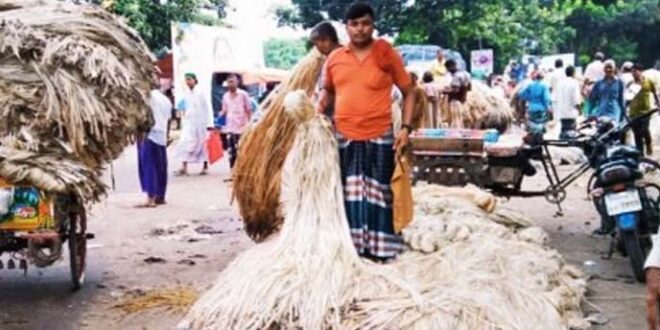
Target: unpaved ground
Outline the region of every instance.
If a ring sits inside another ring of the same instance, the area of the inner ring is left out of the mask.
[[[113,308],[131,292],[189,286],[201,291],[208,287],[229,261],[252,244],[241,229],[242,225],[229,203],[230,196],[227,184],[222,181],[229,176],[226,163],[215,166],[209,176],[202,177],[194,175],[182,178],[172,178],[168,193],[168,205],[155,209],[134,209],[133,205],[143,200],[137,183],[135,152],[132,148],[114,166],[117,188],[102,205],[94,206],[89,229],[98,237],[89,244],[87,282],[81,292],[70,292],[68,262],[62,261],[53,267],[41,270],[30,269],[26,278],[17,270],[0,272],[0,329],[171,329],[181,316],[180,312],[154,311],[128,316]],[[608,320],[606,324],[595,329],[641,329],[645,327],[644,315],[643,286],[633,281],[627,260],[617,255],[611,260],[602,260],[600,256],[608,247],[607,239],[591,237],[589,233],[598,225],[595,212],[585,197],[584,187],[578,183],[569,193],[564,218],[554,218],[555,208],[541,198],[531,199],[513,199],[507,202],[528,214],[551,234],[552,243],[569,261],[582,267],[586,261],[594,265],[583,268],[595,278],[590,282],[592,310],[601,309]],[[541,176],[530,180],[529,188],[541,187],[543,183]],[[148,263],[143,260],[151,257],[164,259],[164,263]],[[193,229],[217,231],[211,235],[198,235]],[[175,226],[184,229],[176,234]],[[178,164],[170,163],[171,170]]]

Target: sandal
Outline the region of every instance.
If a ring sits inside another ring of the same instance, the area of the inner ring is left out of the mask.
[[[154,202],[144,202],[146,203],[142,203],[135,206],[135,208],[154,208],[158,205]]]

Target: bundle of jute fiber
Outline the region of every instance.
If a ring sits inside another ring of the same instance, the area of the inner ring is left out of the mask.
[[[352,243],[344,208],[336,142],[326,119],[315,117],[299,124],[294,144],[283,165],[282,200],[285,221],[279,234],[241,254],[223,271],[214,285],[194,305],[179,325],[179,329],[480,329],[565,329],[584,326],[579,304],[584,293],[585,283],[578,271],[565,264],[559,254],[545,245],[546,237],[539,228],[524,228],[525,219],[510,227],[495,221],[501,217],[510,217],[511,213],[500,214],[498,207],[489,214],[463,194],[436,193],[426,196],[415,190],[418,218],[403,233],[410,250],[393,262],[380,265],[358,258]],[[294,111],[309,111],[302,118],[311,117],[312,106],[301,91],[286,98],[288,107]],[[430,248],[422,247],[417,241],[429,241]]]
[[[496,129],[502,133],[506,131],[513,121],[514,117],[513,111],[508,101],[503,97],[496,94],[491,88],[481,81],[473,80],[472,85],[472,89],[468,94],[466,105],[467,107],[468,117],[471,121],[469,127],[484,129]]]
[[[91,178],[108,162],[118,157],[127,145],[133,141],[137,132],[148,130],[154,122],[146,100],[154,82],[153,58],[146,46],[133,30],[102,8],[59,1],[34,1],[0,0],[0,146],[2,146],[0,176],[14,183],[34,185],[41,189],[61,192],[74,190],[85,200],[96,200],[106,189],[99,179]],[[63,160],[67,165],[52,167],[54,160]],[[78,171],[73,175],[66,170]]]
[[[311,52],[296,65],[288,79],[278,86],[263,103],[264,116],[257,124],[248,129],[241,139],[238,158],[233,171],[233,194],[238,203],[240,212],[244,222],[246,231],[251,238],[257,242],[262,241],[281,227],[283,216],[279,208],[280,200],[281,178],[282,166],[294,140],[296,132],[296,120],[284,111],[284,99],[287,93],[298,90],[303,90],[310,96],[314,92],[323,63],[325,57],[313,47]]]
[[[443,118],[447,121],[450,127],[459,128],[490,129],[497,129],[500,133],[504,133],[510,126],[514,118],[513,110],[506,99],[494,93],[492,89],[482,82],[476,80],[472,80],[472,88],[467,94],[466,102],[462,106],[459,113],[453,114],[449,109],[449,103],[445,100],[441,105],[443,108],[442,113],[448,114]]]
[[[285,220],[279,234],[241,254],[222,273],[214,286],[195,303],[179,328],[203,329],[289,329],[298,326],[304,329],[340,328],[342,319],[340,314],[351,298],[346,289],[355,286],[355,275],[364,267],[352,246],[348,225],[345,219],[336,141],[331,131],[331,124],[325,119],[318,116],[309,121],[301,123],[294,123],[295,141],[283,164],[281,186],[282,210]],[[298,92],[287,97],[287,103],[292,112],[313,114],[313,107],[310,101],[304,97],[304,92]],[[290,117],[304,118],[308,115]],[[270,138],[262,135],[261,139]]]

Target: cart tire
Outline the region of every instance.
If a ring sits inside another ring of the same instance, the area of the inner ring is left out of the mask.
[[[84,209],[81,205],[79,212],[70,212],[69,216],[68,240],[70,263],[70,267],[73,290],[77,290],[80,289],[84,282],[85,275],[86,257],[87,242],[86,233],[86,214]]]

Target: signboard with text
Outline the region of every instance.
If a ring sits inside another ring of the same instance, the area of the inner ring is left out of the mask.
[[[471,52],[471,64],[470,68],[473,76],[477,76],[486,77],[494,72],[494,54],[492,49],[482,49],[480,50],[476,50]]]

